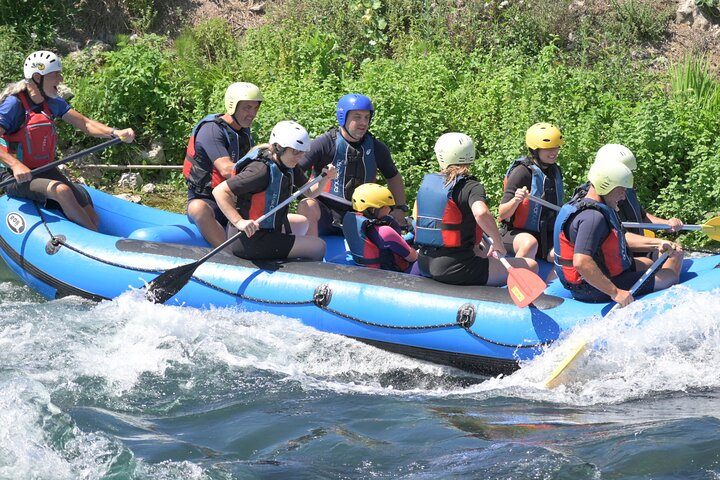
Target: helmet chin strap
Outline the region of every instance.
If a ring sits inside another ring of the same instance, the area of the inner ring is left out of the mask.
[[[240,124],[240,123],[236,116],[236,113],[233,113],[231,116],[234,122],[238,124],[241,128],[243,128]]]
[[[40,82],[35,81],[34,76],[34,74],[32,79],[31,77],[31,80],[39,90],[41,95],[42,96],[44,100],[48,101],[49,97],[45,94],[44,89],[44,76],[40,74]]]
[[[362,139],[359,139],[350,134],[348,130],[343,126],[342,129],[349,138],[352,139],[353,142],[358,142]]]

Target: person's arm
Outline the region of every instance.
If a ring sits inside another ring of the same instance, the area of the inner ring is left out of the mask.
[[[499,205],[498,212],[498,216],[500,221],[506,220],[511,217],[515,212],[520,204],[529,196],[529,192],[526,187],[522,187],[515,190],[513,197],[508,201]]]
[[[337,170],[334,165],[330,164],[323,168],[323,170],[326,174],[324,178],[323,178],[304,193],[304,196],[310,198],[314,198],[324,191],[327,185],[331,180],[336,179],[338,174]],[[301,184],[303,185],[308,182],[305,176],[305,181]]]
[[[612,282],[601,270],[597,264],[590,255],[578,253],[573,254],[573,265],[587,283],[606,294],[623,308],[634,300],[629,291],[617,288]]]
[[[472,203],[471,207],[473,215],[477,223],[484,232],[489,236],[493,243],[492,246],[492,250],[496,251],[501,256],[505,256],[507,252],[504,246],[497,224],[486,203],[482,201],[476,201]]]
[[[629,249],[634,252],[651,252],[656,251],[661,252],[669,248],[675,250],[682,251],[680,244],[664,239],[653,237],[649,237],[629,232],[625,232],[625,238]],[[664,220],[662,223],[666,223]]]
[[[90,136],[101,138],[108,138],[117,137],[126,143],[132,143],[135,138],[135,134],[132,128],[118,129],[110,127],[98,121],[86,117],[74,109],[70,109],[60,118],[79,130]]]
[[[387,249],[399,256],[410,262],[415,262],[417,259],[417,251],[410,246],[401,235],[397,233],[394,228],[388,225],[383,225],[377,228],[377,234],[379,239],[382,243],[383,248]]]
[[[234,166],[234,164],[229,156],[224,156],[218,158],[213,161],[213,166],[223,177],[227,179],[231,177]]]
[[[656,216],[645,211],[647,219],[652,223],[659,224],[667,224],[671,226],[671,229],[668,231],[674,232],[680,230],[684,224],[679,218],[673,217],[667,220]]]
[[[528,169],[521,165],[513,169],[510,174],[498,209],[498,219],[501,221],[508,219],[514,214],[520,204],[526,199],[529,194],[529,186],[531,185],[532,175]]]
[[[214,188],[212,192],[218,206],[229,222],[235,226],[239,231],[243,231],[250,238],[260,227],[256,221],[252,220],[243,219],[235,207],[236,200],[236,196],[231,190],[226,180]]]
[[[2,163],[12,171],[15,179],[19,183],[30,181],[32,177],[31,170],[14,156],[3,149],[0,149],[0,162]],[[6,130],[2,127],[0,127],[0,135],[4,135]]]
[[[404,181],[400,173],[391,178],[386,179],[388,188],[392,193],[396,203],[396,205],[406,205],[406,199],[404,187]]]
[[[403,178],[399,172],[391,178],[386,178],[388,188],[393,195],[396,205],[407,207]],[[408,212],[400,208],[391,210],[391,216],[401,225],[406,225],[406,221],[405,219],[408,214]]]

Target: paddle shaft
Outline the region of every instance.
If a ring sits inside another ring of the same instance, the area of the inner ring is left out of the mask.
[[[62,159],[51,162],[45,165],[32,170],[30,173],[34,176],[38,174],[52,169],[58,166],[75,160],[82,157],[99,151],[121,142],[120,137],[115,137],[115,138],[68,156]],[[16,178],[12,177],[0,182],[0,189],[16,182]]]
[[[631,287],[629,291],[630,295],[634,296],[637,292],[643,285],[647,281],[649,277],[655,274],[658,269],[662,266],[672,252],[669,248],[658,257],[658,258],[643,274]],[[608,313],[619,308],[619,304],[615,304]]]
[[[301,187],[292,195],[272,209],[257,219],[257,223],[260,223],[267,218],[271,216],[306,192],[314,185],[318,183],[327,175],[324,171],[322,174]],[[220,251],[221,251],[228,245],[236,240],[242,235],[244,234],[244,231],[240,231],[231,237],[197,261],[194,263],[198,266]]]
[[[632,228],[654,230],[668,230],[672,228],[670,225],[666,224],[644,223],[632,222],[622,222],[622,226],[626,228]],[[532,201],[556,211],[560,211],[561,207],[556,205],[536,196],[530,195],[528,198]],[[704,229],[702,225],[684,225],[679,229],[682,230],[695,231]]]
[[[670,225],[666,224],[644,223],[632,222],[623,222],[623,226],[627,228],[635,228],[651,230],[668,230],[672,228]],[[696,231],[704,229],[702,225],[684,225],[678,229],[681,230]]]

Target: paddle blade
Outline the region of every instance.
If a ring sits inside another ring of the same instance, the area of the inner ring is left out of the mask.
[[[198,261],[168,270],[154,279],[147,287],[145,293],[146,299],[154,303],[164,303],[176,294],[187,284],[199,265]]]
[[[569,353],[550,375],[547,378],[544,383],[546,388],[552,389],[558,386],[561,382],[561,377],[562,375],[572,363],[575,359],[582,355],[589,347],[589,343],[584,339],[575,345],[574,345]]]
[[[716,241],[720,241],[720,217],[714,217],[706,223],[702,225],[702,232],[706,234],[710,238]]]
[[[513,267],[507,268],[508,274],[508,290],[513,301],[518,307],[523,308],[533,302],[543,293],[547,286],[540,276],[530,270]]]

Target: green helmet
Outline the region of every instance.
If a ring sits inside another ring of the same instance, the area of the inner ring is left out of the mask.
[[[635,157],[631,150],[625,146],[620,144],[606,144],[600,148],[596,154],[595,163],[599,162],[604,163],[610,161],[614,161],[623,163],[626,166],[633,172],[637,169],[637,162]]]
[[[475,149],[473,141],[468,135],[462,133],[452,132],[441,135],[436,142],[434,149],[441,169],[446,169],[449,165],[472,164],[475,160]]]
[[[354,191],[352,197],[352,205],[354,210],[358,212],[363,212],[368,208],[380,208],[386,206],[395,206],[395,201],[394,197],[388,188],[374,183],[366,183],[357,187]]]
[[[526,144],[528,148],[532,150],[543,149],[548,149],[558,147],[565,143],[561,132],[558,127],[549,123],[541,122],[533,125],[526,131]]]
[[[633,174],[629,168],[622,163],[618,162],[595,162],[591,167],[588,175],[588,179],[592,184],[599,195],[603,196],[608,194],[616,187],[633,188]]]
[[[237,107],[238,102],[243,101],[256,101],[261,102],[263,101],[263,97],[259,88],[255,84],[244,82],[237,82],[230,85],[226,90],[224,98],[226,113],[234,114]]]

